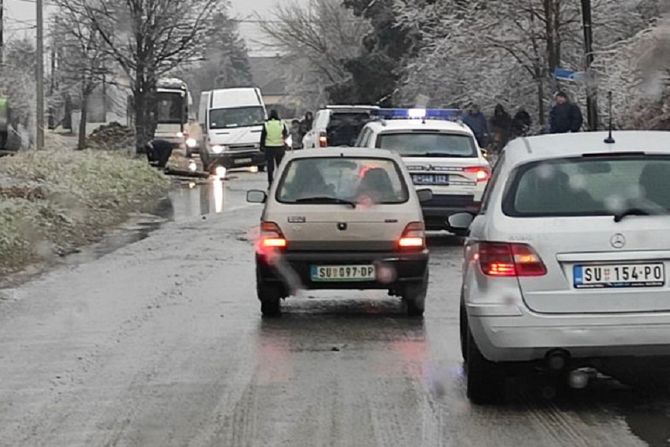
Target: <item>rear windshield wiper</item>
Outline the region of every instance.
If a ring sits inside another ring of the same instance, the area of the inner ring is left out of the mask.
[[[652,214],[650,211],[639,208],[628,208],[614,215],[614,222],[618,223],[622,221],[625,217],[630,216],[648,216]]]
[[[349,206],[356,209],[357,205],[355,202],[343,199],[333,197],[321,196],[316,197],[310,197],[298,199],[294,202],[297,203],[332,204],[340,204]]]

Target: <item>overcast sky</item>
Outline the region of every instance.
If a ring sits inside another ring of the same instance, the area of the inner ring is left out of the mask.
[[[34,26],[35,20],[35,5],[34,0],[4,0],[5,6],[5,21],[6,33],[9,39],[13,36],[21,36],[27,33],[32,33],[29,27]],[[272,12],[280,0],[231,0],[232,9],[232,13],[242,19],[250,19],[254,20],[257,12],[267,18],[272,18]],[[243,36],[247,41],[249,47],[255,55],[263,48],[259,42],[263,40],[263,35],[258,28],[258,24],[246,23],[240,24],[240,30]],[[301,3],[307,3],[309,0],[297,0]]]

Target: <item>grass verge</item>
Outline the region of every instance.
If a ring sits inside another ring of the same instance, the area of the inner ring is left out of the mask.
[[[161,173],[152,168],[144,161],[131,159],[122,154],[103,151],[76,151],[61,149],[57,150],[23,152],[13,157],[0,158],[0,275],[17,271],[28,264],[71,252],[77,247],[96,241],[104,234],[105,230],[126,220],[129,213],[142,210],[167,193],[170,183]]]

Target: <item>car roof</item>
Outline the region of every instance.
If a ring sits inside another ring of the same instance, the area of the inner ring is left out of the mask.
[[[563,134],[554,134],[515,139],[504,149],[506,160],[514,164],[557,158],[576,157],[586,154],[611,154],[635,152],[640,152],[670,155],[670,132],[664,131],[614,131],[613,136],[615,143],[609,144],[604,142],[609,132],[590,132]]]
[[[349,111],[347,110],[356,111],[364,111],[379,110],[380,108],[379,106],[365,105],[329,105],[321,110],[344,111]]]
[[[413,130],[424,129],[441,131],[465,134],[473,136],[474,135],[469,127],[461,122],[457,121],[439,120],[401,119],[396,120],[378,120],[370,122],[365,126],[376,132],[392,131]]]
[[[287,152],[287,156],[291,159],[312,158],[340,157],[349,158],[383,158],[392,159],[402,163],[402,159],[396,154],[388,150],[345,147],[330,147],[328,148],[322,148],[304,149],[291,152]]]

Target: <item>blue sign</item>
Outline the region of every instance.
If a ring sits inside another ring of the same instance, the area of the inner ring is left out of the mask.
[[[555,79],[565,81],[571,82],[575,82],[580,81],[584,79],[584,72],[577,72],[573,70],[561,68],[556,67],[553,74]]]

